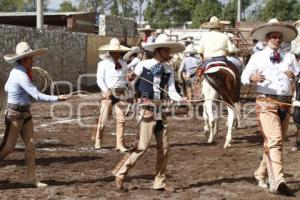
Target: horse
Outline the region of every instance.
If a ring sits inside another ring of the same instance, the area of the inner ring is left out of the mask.
[[[237,103],[239,99],[240,81],[240,72],[231,62],[227,61],[215,61],[207,63],[206,67],[201,69],[202,70],[201,75],[203,79],[202,82],[202,86],[201,90],[204,97],[203,111],[204,127],[204,131],[205,135],[209,134],[208,143],[212,143],[216,134],[217,136],[218,130],[218,124],[219,108],[217,102],[221,102],[225,103],[228,112],[227,121],[227,133],[224,148],[231,147],[232,133],[233,126],[235,119],[235,115],[237,115],[236,103]]]

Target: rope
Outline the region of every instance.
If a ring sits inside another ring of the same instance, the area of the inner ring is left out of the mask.
[[[43,69],[37,66],[32,67],[32,70],[34,70],[38,72],[42,78],[40,78],[44,81],[44,85],[42,89],[41,88],[41,92],[43,92],[47,89],[48,89],[49,86],[54,85],[54,86],[56,90],[58,95],[60,94],[59,89],[57,85],[56,83],[55,85],[55,80],[50,74],[50,73]]]

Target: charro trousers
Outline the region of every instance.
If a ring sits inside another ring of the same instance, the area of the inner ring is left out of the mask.
[[[290,115],[287,111],[285,118],[281,121],[279,116],[276,110],[270,110],[259,113],[259,118],[264,137],[264,149],[265,149],[264,153],[263,158],[258,168],[255,172],[256,176],[262,179],[269,177],[270,190],[275,191],[277,190],[277,187],[280,182],[284,181],[283,164],[283,146],[288,128],[288,122],[289,124]]]
[[[122,163],[118,163],[122,165],[118,167],[120,168],[114,173],[115,176],[123,178],[127,175],[130,169],[134,167],[139,158],[146,152],[150,145],[151,139],[154,133],[157,144],[156,147],[157,151],[156,162],[156,171],[155,178],[153,186],[153,189],[159,189],[165,187],[166,169],[169,156],[169,149],[167,129],[167,125],[165,120],[163,120],[162,127],[161,129],[157,130],[156,129],[157,124],[155,119],[150,117],[148,119],[143,117],[140,122],[139,127],[139,134],[137,144],[137,148],[131,152],[130,151],[128,158]],[[144,110],[141,110],[138,114],[143,115]]]
[[[25,146],[25,151],[26,171],[26,177],[28,182],[36,182],[35,161],[35,153],[34,149],[35,147],[33,139],[33,123],[31,113],[29,112],[20,113],[12,110],[8,110],[10,111],[6,111],[5,121],[6,127],[4,136],[2,142],[0,146],[0,160],[5,159],[9,154],[13,152],[19,136],[20,134]]]
[[[119,149],[120,147],[124,147],[124,142],[125,144],[124,138],[125,118],[125,114],[123,110],[122,109],[122,102],[119,102],[113,105],[111,100],[104,99],[101,102],[100,116],[98,122],[96,132],[95,142],[100,144],[103,142],[103,138],[105,126],[110,117],[111,117],[113,108],[114,108],[115,112],[116,122],[116,149]]]

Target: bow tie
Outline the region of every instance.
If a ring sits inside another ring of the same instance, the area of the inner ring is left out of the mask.
[[[115,70],[118,70],[122,68],[122,66],[119,62],[115,61]]]
[[[270,57],[271,62],[274,63],[280,63],[281,59],[281,56],[279,52],[275,51],[273,51],[272,55]]]
[[[159,63],[155,65],[151,68],[151,69],[152,74],[155,76],[161,76],[162,75],[164,71],[164,67],[163,64]]]

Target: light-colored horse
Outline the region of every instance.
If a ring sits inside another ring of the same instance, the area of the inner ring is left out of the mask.
[[[219,106],[220,102],[216,102],[220,99],[220,94],[210,85],[208,81],[204,78],[202,84],[202,93],[204,97],[205,100],[203,106],[203,116],[205,125],[204,126],[204,132],[206,136],[209,132],[208,143],[212,143],[214,139],[214,136],[218,134],[218,126],[219,110]],[[226,126],[227,124],[227,131],[226,140],[224,146],[224,148],[230,147],[231,145],[230,143],[232,139],[232,131],[236,112],[235,107],[231,106],[228,104],[226,104],[227,109],[228,113],[227,120]],[[222,70],[227,70],[231,75],[235,77],[235,74],[231,71],[230,70],[223,67],[215,67],[206,71],[205,73],[214,73],[218,72],[219,69],[222,68]]]

